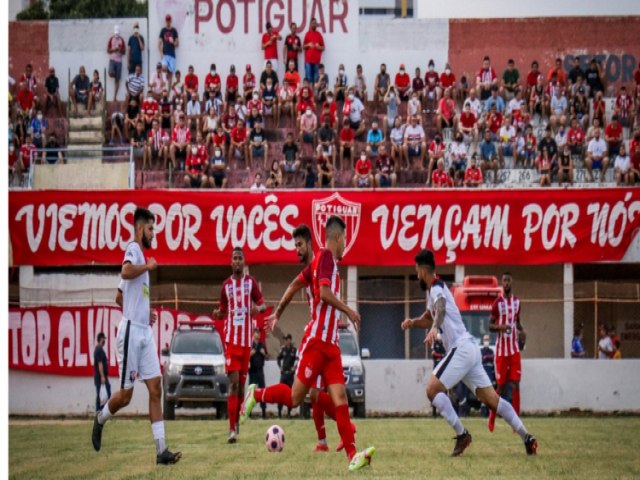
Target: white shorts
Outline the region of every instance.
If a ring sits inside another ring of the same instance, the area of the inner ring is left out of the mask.
[[[161,376],[160,366],[156,344],[153,336],[153,332],[151,327],[147,325],[141,325],[128,320],[123,317],[119,325],[116,339],[120,385],[121,389],[132,389],[137,378],[145,380]]]
[[[479,346],[471,341],[468,341],[450,350],[433,371],[433,375],[440,380],[447,390],[451,389],[462,380],[470,390],[475,393],[477,388],[482,388],[491,387],[492,384],[482,365],[481,355]]]

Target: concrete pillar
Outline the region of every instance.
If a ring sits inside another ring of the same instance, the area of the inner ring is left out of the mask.
[[[462,284],[465,276],[465,266],[463,265],[456,265],[455,268],[455,278],[454,280],[456,284]]]
[[[564,358],[571,358],[571,347],[574,325],[574,275],[573,264],[565,263],[563,266],[563,307],[564,329],[563,341],[564,349]]]
[[[347,272],[346,298],[346,302],[349,307],[357,311],[358,301],[357,294],[358,272],[357,266],[349,266]]]

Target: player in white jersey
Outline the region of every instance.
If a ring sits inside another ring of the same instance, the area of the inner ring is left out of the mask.
[[[433,252],[423,249],[415,257],[417,275],[422,288],[427,291],[427,308],[424,314],[418,318],[404,320],[400,327],[404,330],[416,327],[427,328],[432,324],[424,341],[432,345],[440,331],[447,353],[432,373],[427,386],[427,395],[430,401],[439,411],[456,432],[456,443],[451,456],[459,456],[471,443],[472,437],[462,424],[447,394],[460,380],[490,409],[500,415],[522,438],[528,455],[536,455],[537,441],[535,437],[528,433],[521,420],[510,404],[496,393],[482,365],[480,350],[474,339],[467,331],[453,297],[444,282],[437,277],[435,270],[435,260]]]
[[[152,326],[156,319],[150,309],[149,280],[149,271],[156,270],[157,264],[153,257],[145,258],[142,250],[150,248],[154,237],[154,216],[149,210],[138,207],[134,214],[135,241],[127,246],[121,272],[123,317],[118,329],[116,342],[121,383],[119,391],[113,395],[95,417],[92,434],[92,443],[96,451],[100,451],[103,426],[108,419],[131,402],[135,380],[140,377],[145,383],[149,393],[149,414],[152,432],[156,447],[156,463],[165,465],[177,463],[181,457],[181,452],[171,453],[166,446],[161,400],[162,384],[157,348],[152,331]]]

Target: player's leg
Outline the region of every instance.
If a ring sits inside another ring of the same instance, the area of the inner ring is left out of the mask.
[[[498,396],[501,396],[505,389],[508,379],[509,368],[508,357],[504,356],[495,356],[495,370],[497,387],[496,388]],[[494,432],[496,415],[495,410],[490,409],[488,424],[488,428],[490,432]]]
[[[468,341],[466,345],[451,349],[434,370],[427,384],[427,397],[454,430],[456,434],[456,443],[451,456],[459,456],[471,444],[472,438],[461,422],[447,394],[448,391],[461,381],[468,371],[473,360],[473,353],[478,348],[472,343]]]
[[[510,357],[510,366],[508,378],[511,384],[512,398],[512,405],[516,413],[520,416],[520,394],[519,385],[521,377],[521,357],[520,352],[518,352]]]
[[[240,378],[239,370],[236,369],[227,373],[229,381],[229,392],[227,402],[227,409],[229,424],[229,432],[228,443],[235,443],[237,440],[236,424],[238,420],[237,413],[238,415],[239,393],[239,376]]]
[[[321,377],[318,377],[317,383],[315,385],[310,391],[312,414],[315,428],[317,433],[318,443],[314,451],[319,452],[324,452],[329,450],[327,443],[326,436],[325,419],[324,421],[325,412],[320,403],[318,403],[317,399],[320,387]]]

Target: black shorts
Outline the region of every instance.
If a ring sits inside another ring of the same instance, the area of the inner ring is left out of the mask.
[[[195,175],[188,173],[187,176],[188,176],[190,180],[190,184],[192,188],[200,188],[202,184],[202,175],[203,174],[199,173]]]
[[[226,174],[224,170],[213,170],[212,174],[211,175],[214,181],[214,184],[218,187],[222,187],[223,182],[226,177]]]
[[[350,127],[354,130],[357,131],[359,128],[361,124],[361,121],[354,122],[354,121],[349,120]]]

